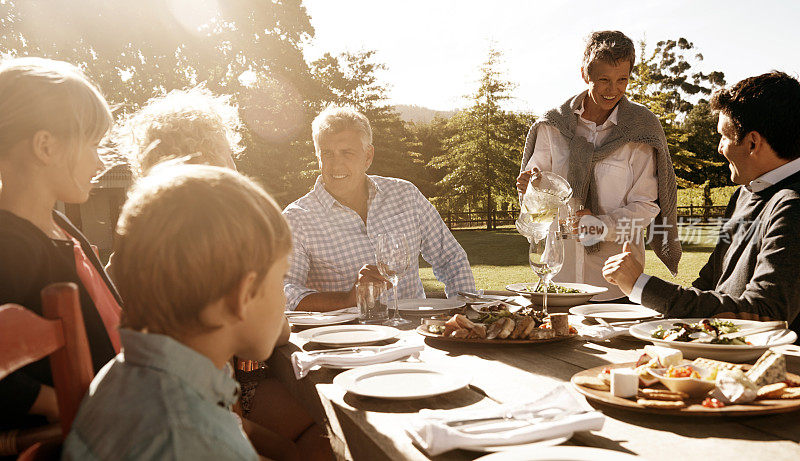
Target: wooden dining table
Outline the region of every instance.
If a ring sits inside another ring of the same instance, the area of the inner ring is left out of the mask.
[[[400,401],[358,397],[331,383],[340,370],[322,368],[299,380],[295,378],[289,358],[294,351],[319,349],[293,333],[289,344],[277,348],[268,362],[269,373],[284,383],[319,422],[327,427],[334,451],[339,459],[370,460],[465,460],[480,457],[483,453],[456,449],[432,458],[414,444],[405,431],[421,409],[457,410],[486,408],[512,402],[531,401],[558,386],[565,385],[588,410],[593,406],[570,385],[570,377],[581,371],[603,365],[636,361],[646,343],[627,337],[601,342],[590,342],[575,338],[557,342],[534,344],[468,344],[426,338],[413,330],[418,323],[401,332],[398,340],[425,345],[418,359],[448,372],[471,375],[471,386],[447,394],[416,400]],[[651,460],[724,460],[729,461],[762,460],[800,460],[800,412],[741,417],[706,417],[644,413],[594,404],[607,417],[601,431],[575,433],[565,444],[594,447],[635,455]],[[783,348],[789,372],[800,373],[800,347],[787,345]],[[583,319],[570,317],[573,324]]]

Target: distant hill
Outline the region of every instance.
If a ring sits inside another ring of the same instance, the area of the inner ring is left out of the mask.
[[[400,115],[401,119],[408,122],[427,123],[433,120],[437,116],[445,118],[449,118],[457,112],[455,110],[449,111],[439,111],[416,105],[395,105],[396,108]]]

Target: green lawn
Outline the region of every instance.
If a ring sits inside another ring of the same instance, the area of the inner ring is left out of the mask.
[[[490,290],[503,290],[507,284],[534,280],[534,275],[527,263],[527,240],[512,229],[504,229],[495,231],[475,230],[457,230],[453,232],[456,238],[468,254],[478,288]],[[674,278],[651,250],[647,250],[645,272],[686,286],[694,280],[713,249],[715,230],[709,226],[698,226],[692,229],[682,229],[681,235],[692,238],[693,244],[683,244],[683,255],[679,267],[679,275]],[[444,287],[434,277],[430,266],[420,259],[420,275],[426,290],[443,291]]]

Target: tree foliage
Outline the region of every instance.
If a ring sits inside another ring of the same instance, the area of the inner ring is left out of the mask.
[[[431,160],[430,165],[446,172],[439,182],[444,197],[460,196],[477,205],[477,198],[481,198],[481,208],[488,213],[495,208],[497,200],[512,200],[516,195],[514,185],[525,134],[532,120],[532,116],[512,113],[502,109],[501,103],[510,98],[511,83],[504,80],[498,68],[501,55],[497,50],[491,50],[487,59],[481,68],[481,77],[478,89],[471,97],[472,105],[451,118],[448,124],[449,135],[444,142],[444,152]]]
[[[693,44],[682,38],[675,40],[659,41],[651,55],[646,55],[646,42],[640,41],[640,61],[634,66],[629,91],[631,99],[648,107],[660,120],[665,133],[676,174],[679,187],[689,187],[710,169],[719,168],[722,164],[710,154],[712,148],[716,152],[716,143],[711,144],[713,136],[707,134],[707,119],[700,119],[700,113],[696,111],[691,124],[687,123],[689,113],[693,111],[695,104],[692,99],[700,95],[709,95],[718,85],[724,85],[724,73],[715,71],[707,74],[697,71],[692,73],[692,60],[702,60],[702,54],[686,57],[694,48]],[[701,98],[698,103],[707,105],[707,101]]]

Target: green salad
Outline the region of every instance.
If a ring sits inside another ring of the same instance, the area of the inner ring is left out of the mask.
[[[690,324],[682,322],[676,322],[671,327],[666,329],[661,325],[651,332],[651,337],[667,341],[690,342],[706,342],[706,340],[691,337],[693,333],[702,332],[712,336],[708,342],[712,344],[743,345],[749,344],[745,337],[731,338],[721,338],[720,335],[739,331],[740,327],[732,322],[718,319],[705,319],[697,323]]]
[[[560,294],[569,293],[586,293],[582,290],[577,289],[573,288],[570,288],[555,284],[549,284],[547,292],[550,293],[556,293]],[[524,291],[534,293],[542,293],[544,292],[542,284],[535,288],[528,286],[524,287]]]

